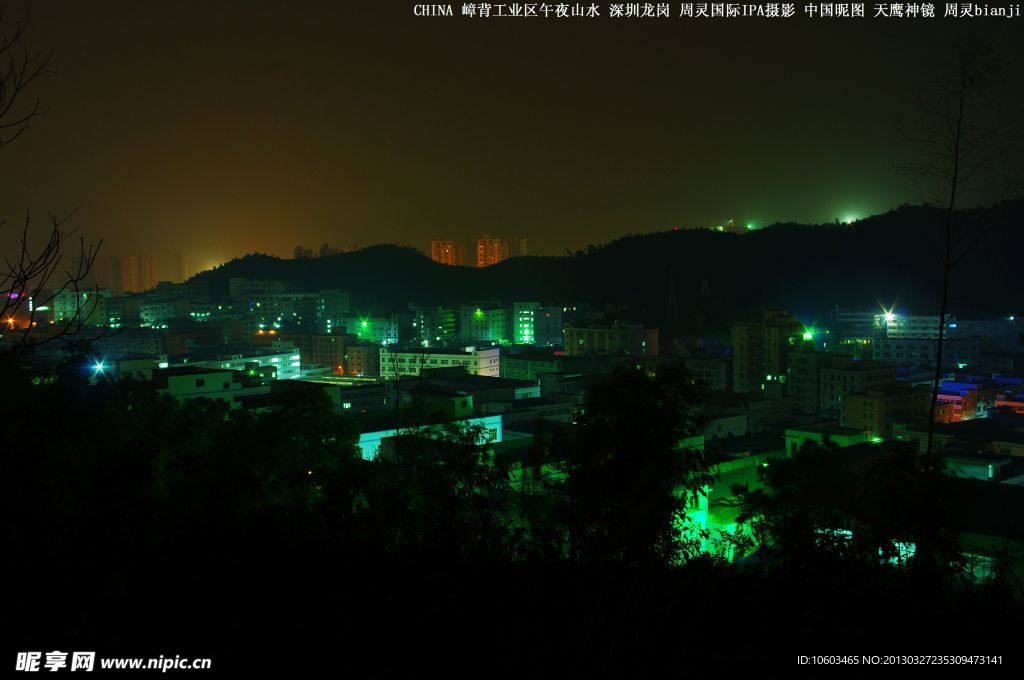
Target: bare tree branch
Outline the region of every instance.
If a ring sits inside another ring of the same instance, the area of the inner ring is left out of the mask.
[[[46,113],[38,97],[27,107],[22,107],[26,92],[38,78],[53,73],[49,68],[52,52],[31,51],[23,41],[24,34],[29,22],[29,13],[27,9],[23,18],[16,20],[10,33],[4,33],[4,11],[0,6],[0,147],[10,144],[26,130],[34,119]]]
[[[49,214],[49,233],[43,232],[42,245],[32,245],[39,240],[33,232],[31,213],[26,212],[14,256],[4,255],[0,275],[0,353],[10,353],[44,344],[79,333],[97,309],[98,291],[94,289],[90,298],[87,280],[102,242],[90,246],[79,237],[79,252],[68,262],[67,241],[76,233],[66,227],[74,212],[62,218]],[[32,51],[23,41],[29,21],[28,11],[11,25],[4,7],[0,5],[0,148],[19,138],[37,117],[46,112],[38,97],[27,99],[28,92],[38,78],[50,74],[51,52]],[[73,297],[72,313],[60,318],[47,319],[39,329],[40,307],[52,306],[57,300],[66,300]],[[0,218],[0,229],[7,225]]]
[[[924,150],[923,160],[898,166],[916,178],[931,180],[942,195],[944,249],[934,378],[928,428],[927,453],[932,455],[934,442],[934,423],[943,368],[943,355],[952,271],[993,227],[981,228],[996,208],[1020,187],[1019,176],[1009,178],[995,186],[990,177],[1000,162],[1010,162],[1019,149],[1020,126],[1006,120],[994,120],[993,100],[989,95],[997,71],[990,49],[963,42],[959,47],[955,67],[949,77],[931,83],[929,93],[919,92],[918,101],[922,116],[913,132],[906,131],[902,120],[898,122],[898,130],[905,140]],[[955,214],[967,191],[986,191],[985,207],[976,220],[962,227],[956,225]],[[958,248],[969,241],[971,245],[957,254]]]

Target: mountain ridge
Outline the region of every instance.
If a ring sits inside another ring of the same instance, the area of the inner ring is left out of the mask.
[[[896,306],[921,314],[937,314],[941,284],[942,209],[908,205],[849,224],[815,224],[779,223],[742,234],[724,233],[704,229],[632,234],[570,255],[517,257],[483,269],[440,265],[413,248],[383,244],[322,258],[290,260],[259,254],[248,255],[197,275],[192,280],[210,284],[211,293],[225,296],[230,276],[298,281],[307,289],[343,288],[351,292],[353,310],[365,314],[398,311],[410,304],[451,305],[470,300],[534,300],[561,305],[585,303],[608,304],[623,308],[621,316],[692,332],[700,324],[701,330],[724,330],[733,320],[757,317],[763,308],[787,308],[807,323],[823,319],[834,305],[857,310]],[[956,211],[956,237],[966,234],[958,251],[968,253],[953,271],[950,309],[959,316],[1012,314],[1020,303],[1013,277],[1014,254],[1024,253],[1024,200],[1007,201],[985,213],[979,209]],[[700,296],[706,280],[708,296]]]

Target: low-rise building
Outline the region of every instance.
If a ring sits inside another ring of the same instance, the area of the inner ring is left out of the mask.
[[[385,380],[394,380],[400,377],[417,376],[425,369],[455,367],[464,367],[467,373],[484,376],[500,377],[500,351],[498,347],[478,349],[474,347],[468,347],[464,349],[442,348],[424,348],[403,350],[383,347],[380,350],[380,376]]]
[[[845,427],[861,430],[872,436],[890,438],[893,434],[893,423],[899,420],[915,419],[927,416],[931,405],[931,390],[926,386],[912,386],[908,384],[892,384],[881,389],[845,395],[842,405],[841,424]]]
[[[879,390],[896,383],[898,375],[896,367],[878,362],[866,361],[851,361],[840,368],[822,368],[820,381],[821,391],[819,414],[825,419],[841,419],[844,400],[848,395]]]
[[[709,389],[716,391],[725,391],[730,389],[732,385],[732,359],[727,357],[711,357],[691,356],[683,360],[687,372],[696,380]]]
[[[820,415],[821,403],[821,372],[827,368],[839,368],[853,364],[855,360],[852,356],[821,351],[804,350],[788,352],[787,365],[785,376],[785,393],[798,401],[801,414]]]
[[[380,377],[380,346],[374,343],[359,342],[347,345],[344,366],[344,374],[353,376]]]
[[[306,389],[318,389],[323,391],[331,401],[338,413],[349,415],[370,415],[386,412],[391,406],[385,385],[374,380],[362,380],[336,375],[324,375],[285,381],[273,381],[272,392],[276,395]]]
[[[187,401],[200,398],[226,401],[233,410],[242,409],[242,397],[270,393],[270,386],[259,376],[250,376],[245,372],[189,366],[157,369],[153,373],[153,384],[160,393],[168,395],[179,401]]]
[[[357,445],[363,460],[375,460],[381,453],[382,446],[389,439],[402,434],[414,433],[420,436],[433,437],[443,436],[446,431],[443,424],[431,425],[433,424],[396,427],[393,417],[366,418],[361,424],[361,430]],[[496,414],[485,416],[465,418],[454,422],[454,426],[479,428],[485,441],[477,442],[499,444],[503,439],[502,415]]]
[[[511,308],[468,305],[460,305],[459,318],[458,339],[467,342],[507,342],[512,339],[513,312]]]
[[[646,328],[642,324],[614,322],[566,323],[563,331],[565,353],[571,356],[609,355],[658,356],[659,330],[654,328]]]
[[[278,380],[292,379],[302,376],[301,356],[297,349],[291,348],[277,350],[239,347],[234,347],[225,352],[223,348],[201,348],[186,356],[171,359],[170,366],[209,368],[248,372],[266,368]]]
[[[979,419],[960,422],[935,423],[933,430],[933,450],[946,453],[962,453],[1010,456],[1016,459],[1024,458],[1024,418],[1015,414],[1010,414],[1006,417]],[[927,418],[910,423],[900,424],[893,431],[898,438],[914,443],[920,452],[926,452],[928,435]]]
[[[874,341],[872,348],[873,358],[877,361],[884,361],[895,365],[912,366],[934,366],[937,349],[937,340],[926,338],[898,337],[880,337]],[[943,367],[950,369],[978,366],[981,354],[981,339],[977,337],[959,337],[952,335],[944,339],[943,348]]]
[[[841,426],[836,423],[822,423],[796,428],[789,428],[785,429],[786,451],[790,456],[795,455],[809,440],[822,445],[830,444],[843,448],[857,444],[869,443],[872,439],[868,434],[861,430]]]
[[[400,321],[398,315],[386,316],[371,316],[343,315],[339,320],[338,325],[343,328],[346,334],[355,336],[360,340],[386,345],[398,343]]]

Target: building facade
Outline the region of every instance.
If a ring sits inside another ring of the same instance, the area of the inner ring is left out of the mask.
[[[384,346],[380,350],[380,376],[386,380],[393,380],[400,377],[411,376],[419,376],[423,369],[463,366],[467,373],[484,376],[500,377],[500,350],[496,348],[480,349],[469,349],[429,348],[406,350],[390,349]]]
[[[493,238],[486,234],[483,234],[476,239],[476,267],[481,268],[493,265],[505,260],[509,258],[509,247],[508,242],[497,238]]]
[[[431,241],[431,259],[436,263],[452,266],[458,266],[463,264],[462,249],[456,241],[435,239]]]
[[[853,394],[883,390],[896,383],[898,374],[896,367],[878,362],[860,361],[850,363],[843,367],[821,369],[821,391],[819,412],[822,417],[839,420],[842,416],[845,398]]]
[[[566,323],[563,330],[564,348],[567,355],[574,356],[626,355],[637,356],[657,356],[659,350],[658,343],[659,329],[646,328],[641,324],[615,322]]]
[[[788,352],[801,348],[806,341],[813,343],[813,337],[806,338],[803,324],[783,310],[769,310],[764,312],[761,320],[740,322],[732,326],[733,364],[733,390],[740,393],[759,391],[764,383],[773,379],[765,376],[786,375]]]

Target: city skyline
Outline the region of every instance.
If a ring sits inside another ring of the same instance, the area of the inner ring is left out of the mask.
[[[999,14],[971,4],[420,3],[387,1],[176,0],[172,2],[40,0],[0,9],[0,374],[10,426],[0,465],[10,579],[8,661],[16,672],[216,670],[238,676],[317,677],[372,668],[372,677],[418,672],[660,678],[664,671],[838,665],[1013,665],[1024,608],[1024,299],[1014,276],[1024,247],[1024,67],[1018,5]]]

